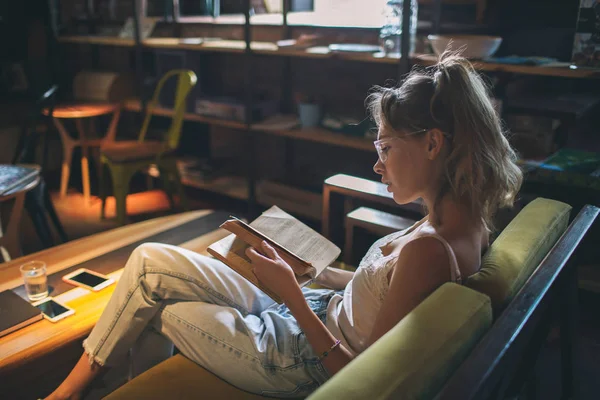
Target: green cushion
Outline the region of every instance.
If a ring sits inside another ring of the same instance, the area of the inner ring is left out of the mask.
[[[312,400],[349,399],[367,399],[372,400],[393,398],[397,399],[432,398],[440,389],[449,376],[465,358],[491,325],[492,313],[489,298],[485,295],[453,283],[446,283],[434,292],[379,340],[328,381],[308,398]]]
[[[568,224],[571,206],[558,201],[541,198],[537,198],[522,209],[518,214],[507,226],[490,247],[483,258],[480,271],[467,279],[465,285],[489,296],[492,302],[492,307],[496,313],[501,311],[512,299],[542,260],[564,232]]]
[[[262,400],[270,398],[252,394],[236,388],[182,355],[176,355],[141,374],[106,397],[105,400],[134,399],[156,400],[173,399],[219,399]]]

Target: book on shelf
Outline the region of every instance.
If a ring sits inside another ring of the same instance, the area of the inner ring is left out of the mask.
[[[259,281],[252,271],[252,265],[245,252],[248,247],[253,247],[260,252],[262,240],[266,241],[275,248],[280,256],[293,270],[300,286],[305,286],[309,284],[328,266],[336,260],[341,251],[338,247],[320,234],[277,206],[273,206],[249,224],[234,217],[224,222],[221,226],[232,234],[212,244],[208,248],[209,253],[227,265],[264,292],[277,302],[282,303],[281,299]]]
[[[556,171],[577,173],[584,174],[590,174],[600,168],[600,153],[577,150],[578,149],[563,148],[544,160],[539,164],[539,168]]]
[[[42,314],[40,310],[18,295],[11,290],[0,292],[0,337],[4,336],[12,332],[29,325],[42,319]]]
[[[579,8],[574,38],[574,42],[572,48],[572,63],[581,67],[600,68],[600,57],[598,57],[600,50],[600,5],[597,0],[579,0]]]

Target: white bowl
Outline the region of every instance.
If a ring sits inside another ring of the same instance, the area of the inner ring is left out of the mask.
[[[447,49],[454,50],[460,50],[463,57],[474,59],[481,59],[491,57],[498,49],[502,41],[502,37],[493,36],[471,35],[429,35],[428,38],[435,53],[439,56]]]

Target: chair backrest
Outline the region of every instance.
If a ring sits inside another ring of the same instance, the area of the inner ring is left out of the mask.
[[[166,81],[170,79],[177,79],[177,83],[175,93],[175,99],[172,120],[171,124],[166,133],[164,138],[167,149],[176,149],[179,143],[184,116],[186,109],[186,99],[191,90],[197,84],[197,78],[195,73],[190,70],[171,70],[164,75],[159,81],[157,85],[152,98],[148,104],[147,109],[138,140],[141,142],[144,141],[152,115],[153,109],[157,106],[160,94]]]
[[[34,163],[35,149],[37,142],[34,134],[38,124],[43,119],[49,120],[52,118],[58,86],[54,84],[44,92],[40,96],[32,105],[28,111],[22,125],[21,131],[16,150],[12,160],[12,164],[23,163]]]
[[[565,231],[568,225],[571,206],[558,201],[542,198],[538,198],[525,206],[507,226],[492,244],[482,259],[482,264],[479,272],[471,276],[466,280],[465,285],[489,296],[496,315],[507,305]]]

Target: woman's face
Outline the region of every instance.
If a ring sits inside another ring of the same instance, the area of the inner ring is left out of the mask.
[[[393,194],[394,201],[399,204],[406,204],[415,200],[423,195],[432,182],[433,167],[428,157],[426,134],[415,134],[425,132],[403,132],[399,135],[388,129],[381,127],[378,133],[378,140],[375,144],[379,157],[373,168],[376,173],[381,175],[381,182],[387,185],[387,190]]]

